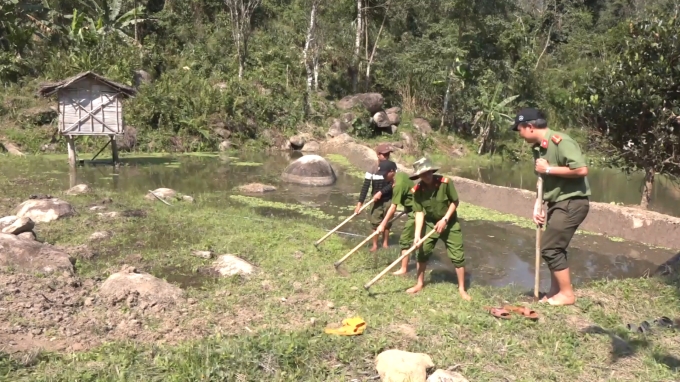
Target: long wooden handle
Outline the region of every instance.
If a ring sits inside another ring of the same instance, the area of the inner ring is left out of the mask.
[[[376,231],[375,231],[355,247],[342,258],[333,264],[336,268],[362,247],[370,240],[374,237],[380,233]],[[405,214],[405,212],[401,212],[401,213],[394,217],[388,222],[393,222],[398,219]]]
[[[410,248],[391,264],[373,279],[363,286],[367,290],[376,282],[385,275],[388,271],[401,262],[402,259],[409,255],[418,247],[415,243],[411,248]],[[422,245],[423,242],[436,232],[434,229],[424,237],[418,242],[418,245]]]
[[[537,302],[539,298],[540,265],[541,251],[541,239],[542,227],[539,225],[537,225],[536,230],[535,258],[535,275],[534,294],[534,298]],[[541,211],[543,207],[543,179],[539,176],[537,183],[537,195],[536,204],[540,204]]]
[[[332,230],[330,231],[320,239],[316,242],[315,241],[314,245],[317,246],[326,239],[348,222],[353,218],[359,214],[366,208],[374,202],[373,198],[370,201],[363,205],[357,213],[354,213],[347,218],[341,223]]]

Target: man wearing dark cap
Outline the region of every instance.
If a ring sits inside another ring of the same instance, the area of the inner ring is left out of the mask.
[[[576,300],[571,283],[567,259],[567,248],[574,234],[589,212],[589,198],[591,191],[587,177],[588,169],[585,159],[577,142],[566,134],[549,129],[544,115],[538,109],[526,108],[519,111],[512,126],[526,142],[531,144],[535,163],[535,171],[543,180],[543,201],[547,202],[547,220],[543,207],[543,202],[538,201],[534,207],[533,220],[538,226],[547,225],[541,240],[541,254],[551,272],[551,290],[541,301],[554,305],[573,305]]]
[[[377,169],[373,172],[367,172],[363,183],[358,202],[355,209],[355,213],[358,213],[365,200],[370,186],[374,201],[369,214],[369,221],[374,231],[378,228],[384,217],[386,211],[385,206],[392,198],[391,185],[386,186],[385,175],[393,166],[396,167],[395,163],[389,160],[390,153],[394,150],[389,144],[382,143],[376,147],[376,151],[379,160]],[[388,240],[391,224],[387,224],[383,233],[383,248],[388,248]],[[378,235],[373,237],[373,245],[370,251],[373,252],[378,249]]]

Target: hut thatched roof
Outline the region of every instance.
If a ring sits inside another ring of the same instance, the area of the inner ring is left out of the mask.
[[[126,97],[134,97],[138,92],[133,88],[113,81],[95,73],[90,71],[87,71],[66,79],[59,82],[41,84],[37,94],[43,97],[48,97],[54,94],[60,89],[67,88],[74,83],[86,77],[89,77],[106,85],[120,92]]]

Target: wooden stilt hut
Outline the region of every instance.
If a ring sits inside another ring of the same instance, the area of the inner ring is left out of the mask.
[[[116,141],[116,136],[124,134],[125,125],[123,115],[123,105],[122,100],[135,96],[137,92],[134,88],[118,83],[92,72],[88,71],[55,83],[43,84],[37,93],[44,98],[57,94],[59,110],[59,132],[67,139],[69,162],[70,166],[75,167],[77,161],[75,143],[76,138],[80,136],[106,136],[110,139],[95,156],[93,160],[111,143],[113,160],[114,164],[118,163],[118,153]]]

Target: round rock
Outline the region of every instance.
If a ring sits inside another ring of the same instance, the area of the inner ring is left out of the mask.
[[[324,158],[318,155],[305,155],[288,165],[284,171],[282,176],[282,180],[287,182],[311,186],[328,186],[334,184],[337,178],[329,162]]]
[[[31,219],[37,223],[44,223],[75,215],[75,211],[72,206],[72,205],[65,201],[55,198],[50,199],[31,199],[24,202],[17,207],[15,215],[19,217],[26,217]]]

